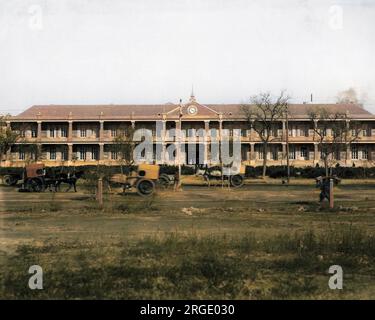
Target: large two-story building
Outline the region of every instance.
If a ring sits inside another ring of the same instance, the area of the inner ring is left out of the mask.
[[[33,106],[20,114],[9,119],[7,125],[20,132],[22,142],[11,147],[3,161],[2,166],[23,166],[25,162],[32,161],[36,157],[31,148],[26,148],[27,144],[38,145],[41,150],[39,160],[51,166],[66,165],[101,164],[115,164],[119,161],[117,152],[113,145],[113,141],[121,128],[148,129],[155,133],[157,120],[161,122],[166,133],[159,142],[164,152],[172,142],[167,136],[167,131],[180,125],[183,131],[194,128],[208,131],[213,128],[219,131],[223,129],[241,129],[241,145],[242,161],[249,165],[260,165],[263,160],[262,143],[255,131],[249,127],[240,104],[201,104],[191,95],[189,102],[182,104],[142,105],[41,105]],[[333,113],[338,112],[347,114],[349,125],[355,124],[361,128],[358,139],[337,155],[336,161],[344,166],[361,165],[372,166],[375,162],[375,116],[358,104],[290,104],[289,111],[288,131],[286,127],[286,119],[280,119],[279,125],[269,146],[267,156],[270,165],[286,164],[286,143],[289,143],[289,157],[291,165],[300,166],[315,165],[321,161],[321,151],[315,137],[312,122],[308,115],[311,109],[324,107]],[[202,145],[197,146],[197,150],[203,150],[205,162],[210,163],[210,139]],[[175,164],[175,160],[170,161],[168,155],[162,159],[168,164]],[[186,154],[185,163],[193,163],[196,159],[189,159]],[[329,129],[326,134],[330,135]]]

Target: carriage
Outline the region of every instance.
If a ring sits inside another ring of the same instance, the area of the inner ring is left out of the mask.
[[[76,182],[84,172],[77,172],[72,174],[72,175],[60,172],[58,173],[52,171],[47,170],[44,164],[30,164],[25,166],[22,175],[22,181],[21,188],[18,190],[21,192],[43,192],[47,190],[56,192],[60,189],[60,185],[64,183],[68,184],[68,188],[66,192],[70,190],[73,186],[75,192],[77,192],[76,187]]]
[[[22,175],[22,183],[21,187],[19,191],[37,192],[41,192],[45,191],[47,187],[50,183],[49,179],[46,175],[46,170],[44,164],[30,164],[25,166]]]
[[[238,167],[210,167],[206,166],[202,169],[203,168],[198,168],[196,172],[196,176],[203,176],[204,179],[208,184],[209,187],[212,180],[217,181],[227,181],[232,187],[237,188],[243,186],[245,177],[245,166],[241,165]]]
[[[156,188],[156,186],[167,187],[170,185],[171,181],[169,176],[165,174],[160,174],[160,169],[159,165],[145,164],[141,164],[136,167],[136,170],[132,171],[128,175],[120,174],[115,174],[110,178],[110,182],[113,183],[120,184],[122,187],[124,192],[135,189],[137,193],[142,196],[149,196],[153,194]]]
[[[19,180],[20,181],[22,178],[22,173],[16,172],[7,172],[6,174],[2,176],[2,181],[5,185],[10,186],[16,186]]]

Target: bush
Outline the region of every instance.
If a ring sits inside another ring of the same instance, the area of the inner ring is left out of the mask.
[[[339,177],[345,179],[367,179],[375,178],[375,167],[368,168],[360,167],[344,167],[338,166],[333,168],[332,169],[333,173]],[[83,170],[85,174],[84,178],[90,179],[90,177],[97,180],[97,176],[101,176],[108,177],[117,173],[121,173],[121,165],[109,166],[101,165],[97,166],[93,165],[88,165],[84,166],[79,166],[75,167],[75,170]],[[311,179],[320,176],[325,175],[325,169],[322,167],[315,167],[311,166],[301,168],[290,166],[290,173],[291,177],[298,177]],[[283,178],[287,176],[287,166],[267,166],[267,176],[278,179]],[[245,176],[248,178],[256,178],[261,176],[263,167],[261,166],[246,166]],[[74,167],[59,166],[57,167],[49,167],[48,170],[52,175],[59,172],[72,172]],[[23,168],[0,168],[0,175],[13,174],[17,174],[22,175]],[[178,166],[162,165],[160,167],[160,173],[170,174],[172,175],[176,173],[178,169]],[[182,175],[191,175],[195,174],[195,167],[182,165]],[[128,174],[134,166],[123,166],[123,170],[124,174]],[[215,168],[211,167],[212,171]]]
[[[341,167],[340,166],[332,168],[332,173],[343,179],[371,179],[375,178],[375,167],[371,168],[355,167]],[[290,169],[290,176],[311,179],[325,175],[325,168],[321,167],[310,167],[298,168],[291,166]],[[267,169],[267,177],[278,179],[287,177],[287,166],[268,166]],[[261,166],[254,167],[250,166],[246,166],[246,170],[245,174],[247,178],[256,178],[262,175],[262,171],[263,167]]]
[[[337,176],[344,179],[368,179],[375,178],[375,167],[370,168],[356,167],[341,167],[340,166],[332,168],[332,173]],[[325,168],[321,167],[307,167],[299,168],[291,166],[290,169],[290,176],[293,177],[307,178],[311,179],[320,176],[325,175]],[[274,178],[283,178],[287,176],[287,166],[268,166],[267,169],[267,176]],[[262,166],[252,167],[254,166],[247,166],[245,174],[247,178],[254,178],[258,177],[262,175]]]
[[[161,165],[160,168],[160,173],[163,174],[167,174],[174,175],[178,170],[178,166],[172,165],[174,166],[168,165]],[[182,175],[191,175],[195,174],[195,167],[193,166],[188,166],[184,165],[181,167],[181,171]]]

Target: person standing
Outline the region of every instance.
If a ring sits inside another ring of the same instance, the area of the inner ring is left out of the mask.
[[[179,191],[181,190],[180,179],[180,177],[181,179],[180,174],[178,169],[175,173],[174,178],[174,191]]]

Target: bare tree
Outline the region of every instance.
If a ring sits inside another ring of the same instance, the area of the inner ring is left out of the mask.
[[[19,140],[20,136],[19,132],[15,131],[12,131],[11,129],[6,123],[9,116],[0,116],[0,166],[1,164],[4,156],[18,140]]]
[[[263,170],[262,177],[265,179],[267,167],[267,152],[269,143],[276,140],[281,140],[277,133],[280,122],[284,119],[285,114],[288,105],[289,97],[282,91],[279,96],[274,99],[270,93],[261,93],[250,98],[250,104],[246,104],[242,106],[242,111],[249,125],[258,135],[262,143],[263,153]]]
[[[317,141],[318,145],[325,168],[327,177],[331,173],[333,165],[337,163],[340,158],[341,151],[345,151],[351,144],[359,139],[360,127],[357,125],[349,125],[350,118],[348,117],[347,113],[331,113],[325,108],[314,109],[309,111],[309,117],[312,123],[314,134],[314,141]]]
[[[135,146],[133,140],[134,128],[129,126],[123,126],[118,129],[116,136],[113,140],[113,144],[112,148],[117,154],[118,160],[120,164],[122,174],[124,173],[123,166],[132,165],[134,161],[133,158],[133,153]]]
[[[26,139],[21,145],[20,145],[27,154],[27,157],[26,162],[28,163],[37,162],[41,160],[43,160],[42,145],[41,143],[28,143]]]
[[[338,103],[351,104],[349,103],[355,104],[359,103],[359,101],[357,93],[355,89],[354,88],[350,88],[348,89],[338,93],[337,100]]]

